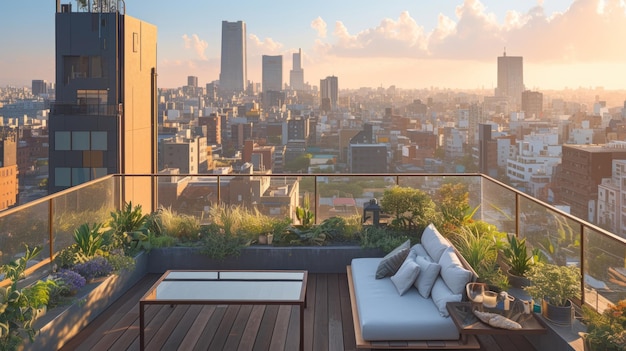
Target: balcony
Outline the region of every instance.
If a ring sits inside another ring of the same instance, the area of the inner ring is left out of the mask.
[[[141,204],[145,213],[161,207],[170,207],[178,212],[205,218],[210,205],[215,203],[242,204],[253,207],[266,214],[281,216],[291,214],[304,196],[309,196],[317,223],[332,216],[351,216],[362,212],[363,206],[372,198],[379,198],[386,187],[396,185],[417,188],[431,194],[443,184],[449,182],[464,182],[469,190],[470,205],[479,209],[473,217],[491,223],[500,230],[526,238],[528,244],[541,249],[551,262],[563,265],[576,265],[583,272],[580,284],[582,296],[579,306],[584,304],[602,312],[609,303],[614,303],[626,297],[626,240],[517,191],[487,176],[472,174],[393,174],[355,175],[320,174],[310,175],[180,175],[174,179],[171,175],[122,175],[108,176],[4,212],[0,214],[0,263],[5,264],[20,256],[24,245],[45,247],[40,260],[27,270],[30,281],[49,275],[52,259],[59,251],[73,243],[72,231],[82,223],[105,221],[110,212],[120,208],[126,202]],[[310,270],[319,280],[336,279],[341,293],[345,277],[345,264],[337,264],[332,272],[318,272]],[[335,198],[351,198],[356,206],[354,212],[335,208]],[[126,313],[136,312],[137,295],[125,295],[127,305],[116,310]],[[281,201],[275,201],[267,193],[281,189]],[[342,318],[343,336],[352,330],[349,322]],[[334,293],[329,293],[326,300],[320,300],[321,305],[326,306],[335,298]],[[105,323],[110,329],[114,312],[107,311]],[[275,322],[288,327],[290,322],[288,318]],[[131,322],[127,327],[129,333],[137,333]],[[329,317],[322,315],[330,323],[339,323]],[[269,182],[258,180],[267,177]],[[282,310],[281,315],[290,314]],[[160,267],[175,269],[180,267]]]

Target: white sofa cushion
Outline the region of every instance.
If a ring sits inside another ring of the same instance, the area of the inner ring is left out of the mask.
[[[450,242],[441,235],[433,224],[431,222],[424,230],[421,237],[421,243],[427,252],[434,262],[438,262],[442,254],[447,248],[451,246]]]
[[[440,276],[435,282],[431,293],[431,297],[439,312],[442,317],[448,317],[449,313],[446,307],[447,302],[459,302],[463,299],[461,294],[454,294]]]
[[[424,257],[429,256],[423,245],[418,243],[419,244],[416,244],[411,247],[411,251],[416,253],[418,256],[422,256]]]
[[[401,296],[405,294],[413,285],[420,272],[420,266],[415,262],[415,258],[410,254],[395,274],[390,278],[393,283]]]
[[[443,252],[439,261],[441,268],[440,274],[448,288],[455,294],[462,294],[465,289],[466,284],[470,282],[472,277],[472,273],[463,267],[459,259],[454,250],[454,248],[450,247]]]
[[[414,285],[417,289],[420,295],[425,298],[429,298],[431,293],[432,288],[435,281],[439,275],[441,267],[438,263],[433,262],[427,257],[417,256],[415,260],[420,267],[420,274],[418,275]]]
[[[355,298],[363,340],[458,340],[460,335],[451,318],[441,317],[437,308],[431,299],[426,299],[421,296],[416,289],[409,289],[403,297],[399,295],[390,279],[375,279],[375,269],[382,258],[357,258],[352,260],[351,265]]]
[[[387,276],[394,275],[406,258],[409,252],[410,248],[410,239],[401,244],[385,256],[380,262],[377,268],[376,273],[376,279],[381,279]]]

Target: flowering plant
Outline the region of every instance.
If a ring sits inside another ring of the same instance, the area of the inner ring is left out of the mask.
[[[113,267],[111,265],[103,256],[97,256],[83,263],[77,264],[71,269],[76,272],[82,276],[88,281],[90,281],[98,277],[103,277],[109,275],[113,271]]]
[[[63,295],[69,295],[78,290],[82,288],[86,283],[85,278],[78,273],[74,271],[66,269],[62,269],[55,274],[55,279],[63,289],[61,293]]]
[[[619,300],[616,305],[611,305],[601,314],[597,313],[589,307],[584,306],[585,321],[587,325],[588,333],[585,337],[585,341],[590,346],[592,350],[621,351],[626,351],[626,300]]]

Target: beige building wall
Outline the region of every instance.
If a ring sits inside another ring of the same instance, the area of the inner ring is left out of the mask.
[[[124,71],[122,84],[124,89],[123,98],[124,111],[122,125],[123,130],[122,149],[123,161],[121,173],[126,174],[157,174],[157,153],[156,85],[157,27],[127,15],[123,15],[124,24],[123,63]],[[126,199],[132,199],[133,204],[141,204],[144,209],[152,209],[154,201],[153,197],[156,181],[149,177],[130,177],[126,179],[124,188]]]

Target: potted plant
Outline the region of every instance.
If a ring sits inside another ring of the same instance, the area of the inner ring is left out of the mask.
[[[572,266],[563,266],[551,264],[538,263],[533,265],[528,274],[531,284],[523,289],[537,301],[542,300],[542,315],[547,319],[557,324],[562,324],[567,325],[571,323],[572,317],[572,305],[571,298],[580,298],[581,277],[579,268]]]
[[[526,238],[518,239],[516,235],[510,235],[508,238],[508,245],[503,250],[506,265],[509,267],[508,272],[509,283],[514,287],[520,288],[531,284],[526,276],[530,269],[533,263],[533,257],[528,255],[526,243]]]
[[[598,351],[602,350],[609,351],[626,351],[626,299],[618,301],[615,305],[610,305],[600,315],[594,310],[587,306],[583,306],[583,311],[584,321],[587,327],[587,333],[583,334],[583,338],[585,343],[585,349],[591,351]]]

